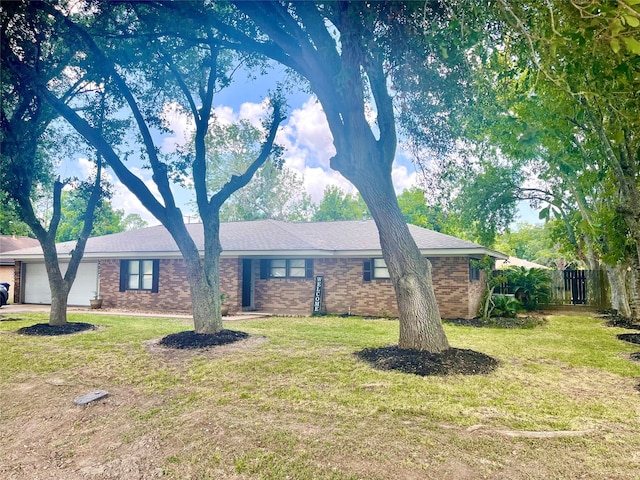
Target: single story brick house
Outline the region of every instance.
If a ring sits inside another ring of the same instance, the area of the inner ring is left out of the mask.
[[[284,314],[307,315],[317,311],[338,314],[397,316],[395,295],[381,251],[377,229],[373,220],[295,223],[271,220],[222,223],[220,236],[223,248],[220,272],[221,290],[232,313],[244,310]],[[69,305],[87,305],[97,291],[102,298],[104,308],[156,311],[187,311],[191,309],[190,295],[183,262],[175,242],[163,226],[155,226],[139,230],[90,238],[87,243],[84,257],[69,299]],[[476,315],[484,287],[481,274],[469,261],[488,255],[496,259],[507,259],[505,255],[470,242],[409,224],[410,231],[422,253],[432,261],[434,287],[442,318],[471,318]],[[37,247],[10,252],[15,264],[16,283],[14,293],[15,303],[50,303],[50,294],[41,249]],[[202,224],[188,224],[187,228],[201,250],[203,246]],[[74,241],[57,245],[62,267],[74,245]]]

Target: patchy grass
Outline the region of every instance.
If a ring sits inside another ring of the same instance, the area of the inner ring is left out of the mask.
[[[533,329],[503,329],[445,325],[452,346],[481,352],[500,360],[499,368],[487,375],[418,376],[374,369],[353,354],[359,351],[396,343],[399,329],[394,321],[353,318],[277,318],[227,323],[225,327],[250,334],[249,338],[228,346],[186,351],[165,349],[157,344],[160,338],[192,328],[185,320],[70,314],[70,321],[96,324],[97,330],[59,337],[29,337],[16,334],[17,329],[46,321],[42,314],[0,324],[0,478],[79,478],[308,479],[469,478],[513,479],[572,478],[636,478],[640,468],[639,363],[629,360],[639,347],[615,338],[625,329],[605,327],[601,320],[588,317],[551,316],[546,324]],[[73,398],[98,388],[111,392],[105,400],[83,407],[73,406]]]

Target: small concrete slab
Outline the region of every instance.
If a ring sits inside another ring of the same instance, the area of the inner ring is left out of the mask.
[[[108,396],[110,394],[104,390],[97,390],[92,392],[91,392],[76,398],[74,401],[75,405],[83,406],[88,404],[88,403],[102,399]]]

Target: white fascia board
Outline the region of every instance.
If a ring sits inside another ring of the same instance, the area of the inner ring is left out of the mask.
[[[448,249],[426,250],[421,250],[423,255],[433,257],[456,256],[467,256],[474,257],[486,255],[498,259],[506,259],[508,256],[499,252],[485,248],[472,248],[466,249]]]
[[[223,258],[236,258],[240,257],[245,258],[307,258],[330,257],[335,256],[334,251],[324,250],[279,250],[257,251],[233,251],[222,251],[221,256]]]
[[[430,257],[445,257],[466,256],[475,257],[487,255],[499,259],[506,259],[508,256],[493,250],[482,248],[467,248],[463,249],[421,249],[420,251],[423,256]],[[360,251],[338,251],[334,252],[334,256],[338,257],[359,258],[373,258],[382,257],[382,250]]]

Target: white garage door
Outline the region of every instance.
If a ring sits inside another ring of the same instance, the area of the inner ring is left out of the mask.
[[[46,269],[44,263],[30,263],[25,265],[23,282],[24,300],[25,303],[43,304],[51,304],[51,296]],[[75,280],[69,295],[68,300],[68,305],[88,306],[90,299],[94,297],[94,292],[97,288],[98,270],[97,263],[81,263]],[[61,269],[64,275],[69,263],[60,263]]]

